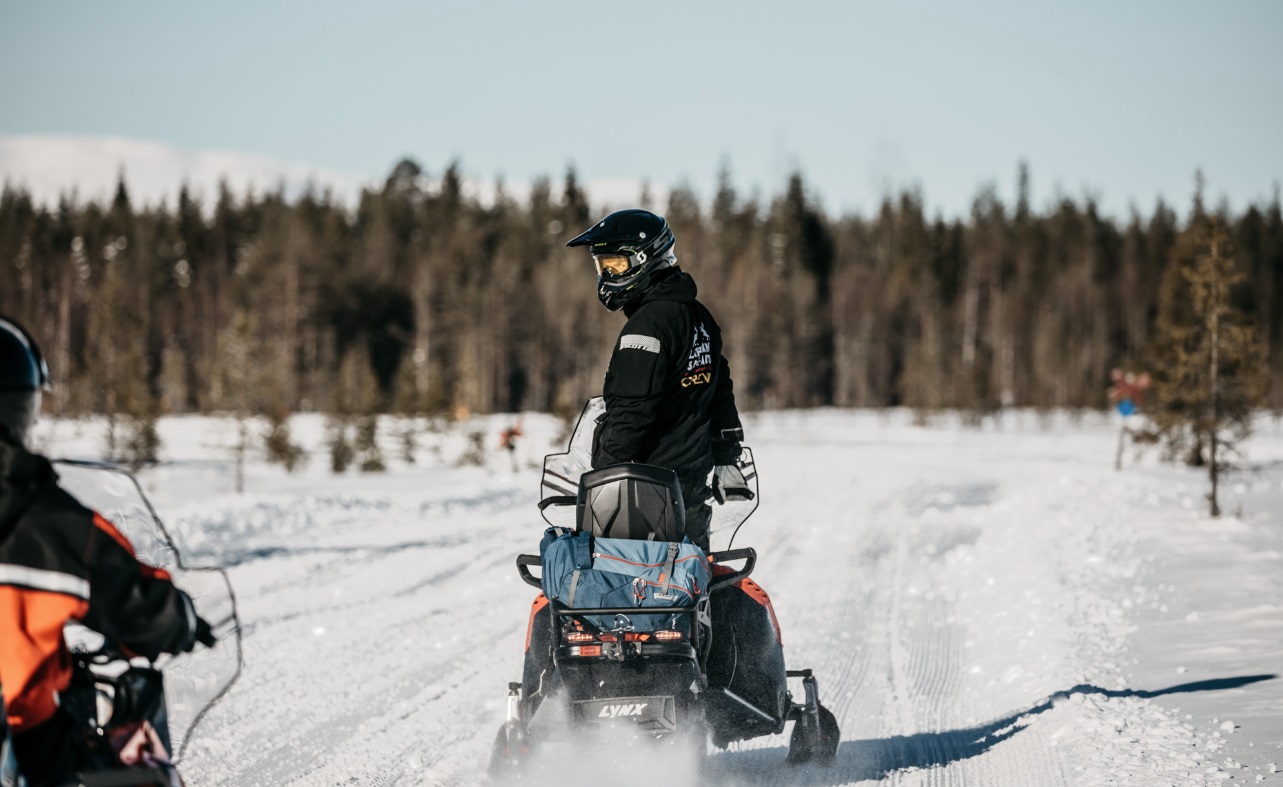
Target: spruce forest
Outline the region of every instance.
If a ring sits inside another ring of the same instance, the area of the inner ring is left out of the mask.
[[[0,311],[28,324],[44,348],[57,386],[48,408],[65,415],[107,413],[142,419],[173,413],[237,412],[283,417],[304,410],[354,416],[391,412],[429,414],[534,410],[570,413],[597,392],[623,318],[598,304],[591,260],[563,244],[604,212],[588,202],[571,169],[559,182],[542,180],[520,202],[502,195],[487,205],[467,196],[457,165],[430,176],[409,159],[397,165],[380,189],[367,189],[353,209],[317,192],[289,201],[278,193],[236,198],[225,189],[208,205],[183,194],[165,207],[135,205],[123,180],[110,203],[64,201],[55,209],[40,207],[22,190],[6,186],[0,198]],[[1278,198],[1235,215],[1204,205],[1200,188],[1192,187],[1189,205],[1159,205],[1123,220],[1102,216],[1092,200],[1065,198],[1045,207],[1030,205],[1027,172],[1021,167],[1015,204],[1003,204],[992,188],[981,189],[965,219],[946,220],[926,214],[922,195],[910,191],[886,199],[874,215],[825,215],[800,174],[770,198],[737,194],[727,171],[710,201],[677,187],[664,204],[642,205],[665,215],[676,232],[679,261],[722,326],[740,408],[863,407],[959,408],[978,417],[1006,407],[1104,408],[1111,369],[1150,370],[1164,273],[1192,250],[1182,238],[1209,215],[1227,228],[1240,278],[1230,297],[1257,327],[1270,408],[1283,409],[1283,223]]]

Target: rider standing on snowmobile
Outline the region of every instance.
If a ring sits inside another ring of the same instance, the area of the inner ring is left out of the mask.
[[[196,616],[191,599],[174,585],[165,571],[139,563],[127,539],[107,519],[83,506],[57,485],[57,476],[48,460],[25,449],[39,409],[41,393],[48,385],[48,372],[35,341],[18,324],[0,317],[0,684],[19,769],[31,787],[62,783],[74,774],[75,740],[72,718],[60,708],[59,693],[69,686],[73,665],[63,635],[63,625],[74,620],[107,636],[115,644],[144,657],[190,651],[196,642],[213,643],[208,624]]]
[[[634,461],[675,470],[682,487],[687,535],[702,549],[709,549],[710,494],[720,502],[751,498],[752,494],[737,464],[743,435],[719,328],[709,311],[696,299],[697,289],[693,278],[676,266],[675,236],[664,218],[646,210],[630,209],[612,213],[566,244],[570,247],[588,246],[598,271],[598,299],[611,311],[623,310],[628,319],[616,343],[602,389],[607,410],[594,436],[593,467]],[[712,490],[706,479],[713,470]]]

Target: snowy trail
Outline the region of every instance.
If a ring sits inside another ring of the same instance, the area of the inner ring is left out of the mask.
[[[958,511],[988,506],[999,484],[983,476],[944,489],[923,484],[930,471],[919,466],[919,476],[904,473],[906,465],[895,461],[863,463],[853,479],[850,464],[837,458],[859,446],[828,448],[836,457],[810,465],[805,481],[789,488],[777,507],[790,511],[810,511],[812,516],[779,522],[778,535],[792,534],[795,547],[769,561],[761,573],[786,627],[786,650],[791,661],[815,668],[844,732],[844,744],[834,767],[801,773],[783,764],[786,739],[747,743],[749,751],[717,755],[717,767],[730,782],[741,784],[848,784],[866,781],[932,785],[998,783],[1017,773],[1022,784],[1065,784],[1062,768],[1046,740],[1035,734],[1010,744],[976,768],[961,764],[987,752],[1008,735],[1017,718],[1001,717],[981,725],[966,717],[961,697],[966,641],[952,595],[932,585],[933,565],[955,549],[973,544],[980,531],[965,523],[948,522],[924,527],[916,522],[928,510]],[[813,607],[805,602],[814,576],[823,576],[832,598]],[[868,446],[880,457],[901,450],[891,446]],[[833,507],[819,510],[807,500],[835,499]],[[762,474],[769,478],[769,461],[758,458]],[[783,452],[768,445],[759,454]]]
[[[443,762],[454,747],[470,744],[478,729],[493,729],[494,682],[510,661],[525,624],[519,613],[503,618],[486,613],[498,596],[511,595],[511,520],[528,516],[502,491],[467,502],[384,505],[386,498],[376,498],[376,505],[318,506],[312,511],[316,530],[300,549],[267,549],[233,569],[246,627],[246,663],[266,668],[248,669],[227,703],[230,716],[200,741],[217,765],[212,783],[274,784],[391,783],[420,768],[445,784],[458,763]],[[478,761],[465,761],[457,783],[474,781]],[[451,583],[466,571],[475,588]],[[498,621],[480,627],[473,621]]]
[[[759,739],[711,755],[716,782],[735,785],[1208,784],[1230,779],[1283,783],[1267,766],[1283,762],[1282,681],[1269,678],[1283,662],[1279,468],[1242,493],[1259,515],[1214,525],[1186,509],[1197,479],[1174,469],[1147,467],[1120,474],[1112,472],[1113,431],[1106,426],[995,430],[921,429],[865,413],[776,414],[748,424],[762,480],[762,507],[736,540],[760,551],[756,577],[770,593],[782,625],[789,668],[812,667],[844,733],[837,763],[826,769],[795,769],[784,764],[788,736]],[[286,478],[266,469],[254,495],[200,497],[191,469],[164,468],[148,480],[163,514],[181,532],[186,553],[230,565],[245,627],[245,675],[198,730],[183,765],[192,785],[481,784],[507,681],[517,678],[531,592],[511,567],[515,553],[535,550],[543,526],[534,508],[537,474],[508,472],[499,457],[494,470],[398,468],[385,476]],[[1206,588],[1229,565],[1238,581],[1213,597]],[[1190,566],[1201,553],[1217,556],[1201,580]],[[1231,643],[1224,640],[1237,624],[1250,630]],[[1283,456],[1283,439],[1261,444]],[[1218,726],[1232,710],[1236,732]]]

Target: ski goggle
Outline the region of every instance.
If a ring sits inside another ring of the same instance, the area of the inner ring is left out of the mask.
[[[615,278],[626,273],[633,267],[634,261],[639,264],[645,261],[645,254],[641,252],[631,255],[622,253],[600,254],[592,254],[599,278]]]

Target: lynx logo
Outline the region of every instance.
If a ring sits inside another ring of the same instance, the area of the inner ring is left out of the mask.
[[[642,712],[650,703],[641,703],[639,704],[625,704],[607,705],[602,708],[597,718],[618,718],[641,715]]]
[[[578,721],[590,723],[636,725],[640,730],[659,731],[676,731],[676,709],[674,697],[613,697],[605,699],[574,702],[574,714]]]

